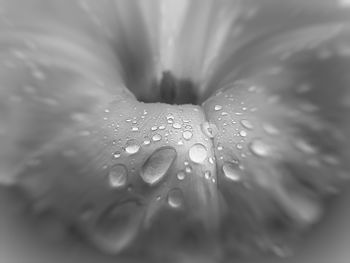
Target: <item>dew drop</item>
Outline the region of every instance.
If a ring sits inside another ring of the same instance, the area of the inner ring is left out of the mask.
[[[160,141],[162,138],[163,137],[159,134],[156,134],[152,136],[152,140],[156,142],[156,141]]]
[[[191,131],[184,131],[182,135],[185,140],[190,140],[191,139],[193,135]]]
[[[173,188],[175,189],[170,190],[168,194],[168,202],[169,206],[173,207],[174,208],[180,208],[183,204],[183,194],[181,190],[177,188]]]
[[[115,188],[119,188],[125,186],[127,182],[128,178],[128,175],[127,170],[125,166],[120,164],[118,164],[111,167],[108,175],[109,179],[109,184],[110,182],[111,187]]]
[[[140,146],[136,140],[130,139],[132,140],[128,140],[126,144],[125,150],[128,154],[132,155],[137,153],[138,151],[139,153],[140,147]]]
[[[177,153],[175,149],[171,147],[165,147],[157,150],[148,158],[144,164],[141,169],[140,175],[144,182],[148,184],[153,185],[159,182],[166,174],[177,156]]]
[[[252,130],[254,128],[253,124],[248,120],[244,119],[240,121],[241,124],[244,128]]]
[[[161,125],[157,128],[160,130],[164,130],[166,127],[163,125]]]
[[[137,127],[132,127],[131,131],[132,130],[134,132],[138,131],[140,129]]]
[[[140,222],[139,218],[140,218],[137,214],[140,210],[139,204],[135,201],[129,201],[113,205],[103,212],[96,222],[93,230],[92,237],[93,242],[97,245],[100,249],[110,253],[115,253],[119,252],[125,248],[134,238],[138,232]]]
[[[181,171],[177,173],[177,176],[178,180],[182,181],[183,180],[186,178],[186,173],[182,171]]]
[[[207,157],[208,151],[207,153],[207,148],[203,145],[199,143],[197,143],[192,146],[189,151],[189,157],[192,162],[196,163],[200,163],[204,162],[204,161]]]
[[[214,138],[218,132],[218,129],[216,125],[212,123],[206,122],[205,122],[201,124],[201,128],[203,133],[208,137],[210,138]]]
[[[249,148],[252,153],[256,155],[261,157],[265,157],[269,155],[270,155],[271,150],[269,146],[264,142],[260,139],[255,139],[249,144]]]
[[[155,131],[159,128],[156,126],[152,126],[151,129],[151,131]]]
[[[239,167],[238,163],[234,162],[225,162],[222,167],[223,172],[225,176],[225,177],[233,181],[240,181],[241,179],[242,173],[240,168]]]
[[[219,111],[222,110],[222,106],[220,105],[215,105],[214,108],[215,111]]]

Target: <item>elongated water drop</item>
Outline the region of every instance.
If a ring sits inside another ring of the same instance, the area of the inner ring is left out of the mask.
[[[175,149],[171,147],[165,147],[157,150],[148,158],[144,164],[141,169],[140,175],[144,181],[148,184],[153,185],[159,182],[166,174],[177,156],[177,153]]]
[[[129,201],[113,205],[100,215],[96,223],[92,232],[92,240],[100,249],[110,253],[117,253],[121,251],[129,245],[130,243],[137,235],[140,223],[140,208],[139,204],[135,201]]]

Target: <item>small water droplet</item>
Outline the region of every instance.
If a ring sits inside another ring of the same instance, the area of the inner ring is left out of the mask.
[[[138,131],[140,129],[137,127],[132,127],[131,131],[132,130],[134,132]]]
[[[120,164],[118,164],[111,167],[108,176],[110,185],[114,188],[118,188],[122,187],[126,185],[128,179],[128,175],[127,170],[125,166]]]
[[[239,132],[240,136],[245,137],[247,136],[247,132],[244,130],[243,130]]]
[[[142,143],[145,145],[149,145],[151,142],[149,138],[145,138],[144,142]]]
[[[220,105],[215,105],[214,108],[215,111],[219,111],[222,110],[223,107]]]
[[[192,146],[189,151],[189,157],[192,162],[196,163],[200,163],[204,162],[204,161],[207,157],[208,151],[207,153],[207,148],[203,145],[199,143],[197,143]]]
[[[120,158],[121,154],[121,152],[117,151],[113,153],[113,158],[116,159]]]
[[[204,172],[204,175],[205,179],[209,180],[211,177],[211,172],[207,170],[207,171]]]
[[[139,144],[136,140],[132,139],[130,140],[128,140],[126,144],[125,150],[128,154],[132,155],[138,153],[140,149],[140,145]]]
[[[171,126],[173,126],[173,128],[177,129],[181,129],[182,125],[179,123],[175,123]]]
[[[163,125],[161,125],[157,128],[160,130],[164,130],[166,127]]]
[[[263,141],[260,139],[255,139],[249,144],[249,148],[252,153],[258,156],[263,157],[269,156],[271,152],[271,148]]]
[[[242,172],[237,162],[225,162],[222,167],[223,172],[226,178],[227,178],[233,181],[239,181],[241,180]]]
[[[184,131],[183,134],[182,133],[184,139],[186,140],[190,140],[191,139],[193,135],[191,131]]]
[[[192,171],[192,170],[191,166],[187,166],[185,169],[186,174],[187,173],[191,173]]]
[[[159,128],[156,126],[152,126],[151,129],[151,131],[155,131]]]
[[[168,194],[168,203],[171,207],[176,208],[178,208],[182,206],[183,204],[183,194],[181,190],[177,188],[173,188],[175,189],[170,190]]]
[[[210,138],[214,138],[217,134],[218,133],[218,129],[216,125],[212,123],[206,122],[205,122],[201,124],[201,128],[203,133],[208,137]]]
[[[183,180],[186,178],[186,173],[185,173],[182,171],[181,171],[177,173],[177,176],[178,180],[182,181]]]
[[[159,134],[156,134],[152,136],[152,140],[156,142],[156,141],[160,141],[162,138],[163,137]]]
[[[175,149],[171,147],[165,147],[157,150],[148,158],[142,167],[140,175],[145,182],[151,185],[153,185],[157,183],[165,176],[173,162],[177,158],[177,153]]]

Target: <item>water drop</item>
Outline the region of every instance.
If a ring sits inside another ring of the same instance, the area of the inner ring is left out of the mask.
[[[171,147],[165,147],[157,150],[148,158],[144,164],[141,169],[140,175],[145,182],[151,185],[158,183],[166,174],[177,156],[177,153],[175,149]]]
[[[249,148],[252,153],[256,155],[261,157],[265,157],[269,155],[270,155],[271,150],[269,146],[264,142],[260,139],[255,139],[249,144]]]
[[[128,179],[128,175],[127,170],[125,166],[120,164],[118,164],[111,167],[108,176],[110,185],[114,188],[118,188],[122,187],[126,185]]]
[[[138,151],[139,153],[140,147],[139,143],[135,140],[131,139],[132,140],[128,140],[126,144],[125,150],[128,154],[132,155],[137,153]]]
[[[254,128],[253,124],[248,120],[244,119],[240,121],[241,124],[244,128],[249,129],[250,129],[250,130]]]
[[[211,177],[211,172],[207,170],[207,171],[204,172],[204,175],[205,179],[209,180]]]
[[[151,131],[155,131],[159,128],[156,126],[152,126],[151,129]]]
[[[191,131],[184,131],[183,134],[182,133],[184,139],[186,140],[190,140],[191,139],[193,135]]]
[[[200,163],[204,162],[204,161],[207,157],[207,148],[203,145],[199,143],[197,143],[192,146],[189,151],[189,157],[191,161],[196,163]]]
[[[132,130],[134,132],[138,131],[140,129],[137,127],[132,127],[131,131]]]
[[[219,111],[222,110],[222,106],[220,105],[215,105],[214,108],[215,111]]]
[[[157,128],[160,130],[164,130],[166,127],[163,125],[161,125]]]
[[[245,137],[247,136],[247,132],[244,130],[243,130],[239,132],[240,136]]]
[[[144,142],[142,143],[145,145],[149,145],[151,142],[149,138],[145,138]]]
[[[119,151],[117,151],[113,153],[113,158],[116,159],[120,158],[121,154]]]
[[[173,128],[177,129],[181,129],[182,125],[179,123],[175,123],[171,126],[173,126]]]
[[[216,125],[212,123],[206,122],[205,122],[201,124],[201,128],[203,133],[208,137],[210,138],[214,138],[218,132],[218,129]]]
[[[183,180],[185,179],[186,175],[187,174],[182,171],[181,171],[177,173],[177,176],[178,180],[182,181]]]
[[[156,134],[152,136],[152,140],[156,142],[156,141],[160,141],[162,138],[163,137],[159,134]]]
[[[191,166],[187,166],[185,169],[186,174],[187,173],[191,173],[192,171],[192,170]]]
[[[183,204],[183,194],[181,190],[177,188],[173,188],[175,189],[170,190],[168,194],[168,203],[171,207],[176,208],[178,208],[182,206]]]
[[[113,205],[103,212],[96,222],[93,230],[92,237],[93,242],[97,245],[100,249],[110,253],[115,253],[119,252],[125,248],[134,238],[137,235],[140,223],[140,217],[138,214],[140,210],[139,204],[135,201],[129,201]]]
[[[233,181],[240,181],[241,179],[242,173],[237,162],[225,162],[222,167],[223,172],[225,176],[225,177]]]

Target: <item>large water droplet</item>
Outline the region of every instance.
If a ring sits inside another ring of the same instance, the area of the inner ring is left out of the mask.
[[[168,194],[168,203],[171,207],[176,208],[178,208],[182,206],[183,204],[183,194],[181,190],[177,188],[173,188],[175,189],[170,190]]]
[[[125,166],[120,164],[118,164],[111,167],[108,176],[110,185],[114,188],[119,188],[125,186],[127,182],[128,178],[128,174],[127,170]]]
[[[197,143],[192,146],[189,151],[189,157],[192,162],[198,163],[202,163],[206,159],[208,152],[207,153],[207,148],[203,145],[199,143]]]
[[[92,233],[92,239],[97,246],[102,250],[106,251],[110,253],[115,253],[119,252],[125,248],[134,238],[137,235],[139,226],[139,218],[138,214],[140,210],[139,204],[135,201],[128,201],[123,203],[112,206],[105,211],[98,219]]]
[[[177,158],[177,153],[175,149],[171,147],[165,147],[157,150],[148,158],[142,167],[140,175],[144,181],[148,184],[153,185],[157,183],[165,176],[173,162]]]
[[[227,178],[233,181],[239,181],[241,180],[242,172],[238,164],[238,162],[225,162],[222,167],[223,172],[226,178]]]
[[[203,133],[208,137],[210,138],[214,138],[218,132],[218,129],[216,125],[212,123],[206,122],[205,122],[201,124],[201,128]]]
[[[131,154],[135,154],[140,151],[140,146],[138,142],[136,140],[132,139],[130,140],[128,140],[126,144],[125,150],[128,154],[133,155]]]
[[[271,148],[265,142],[260,139],[255,139],[249,144],[249,148],[252,153],[258,156],[263,157],[269,156],[271,152]]]

